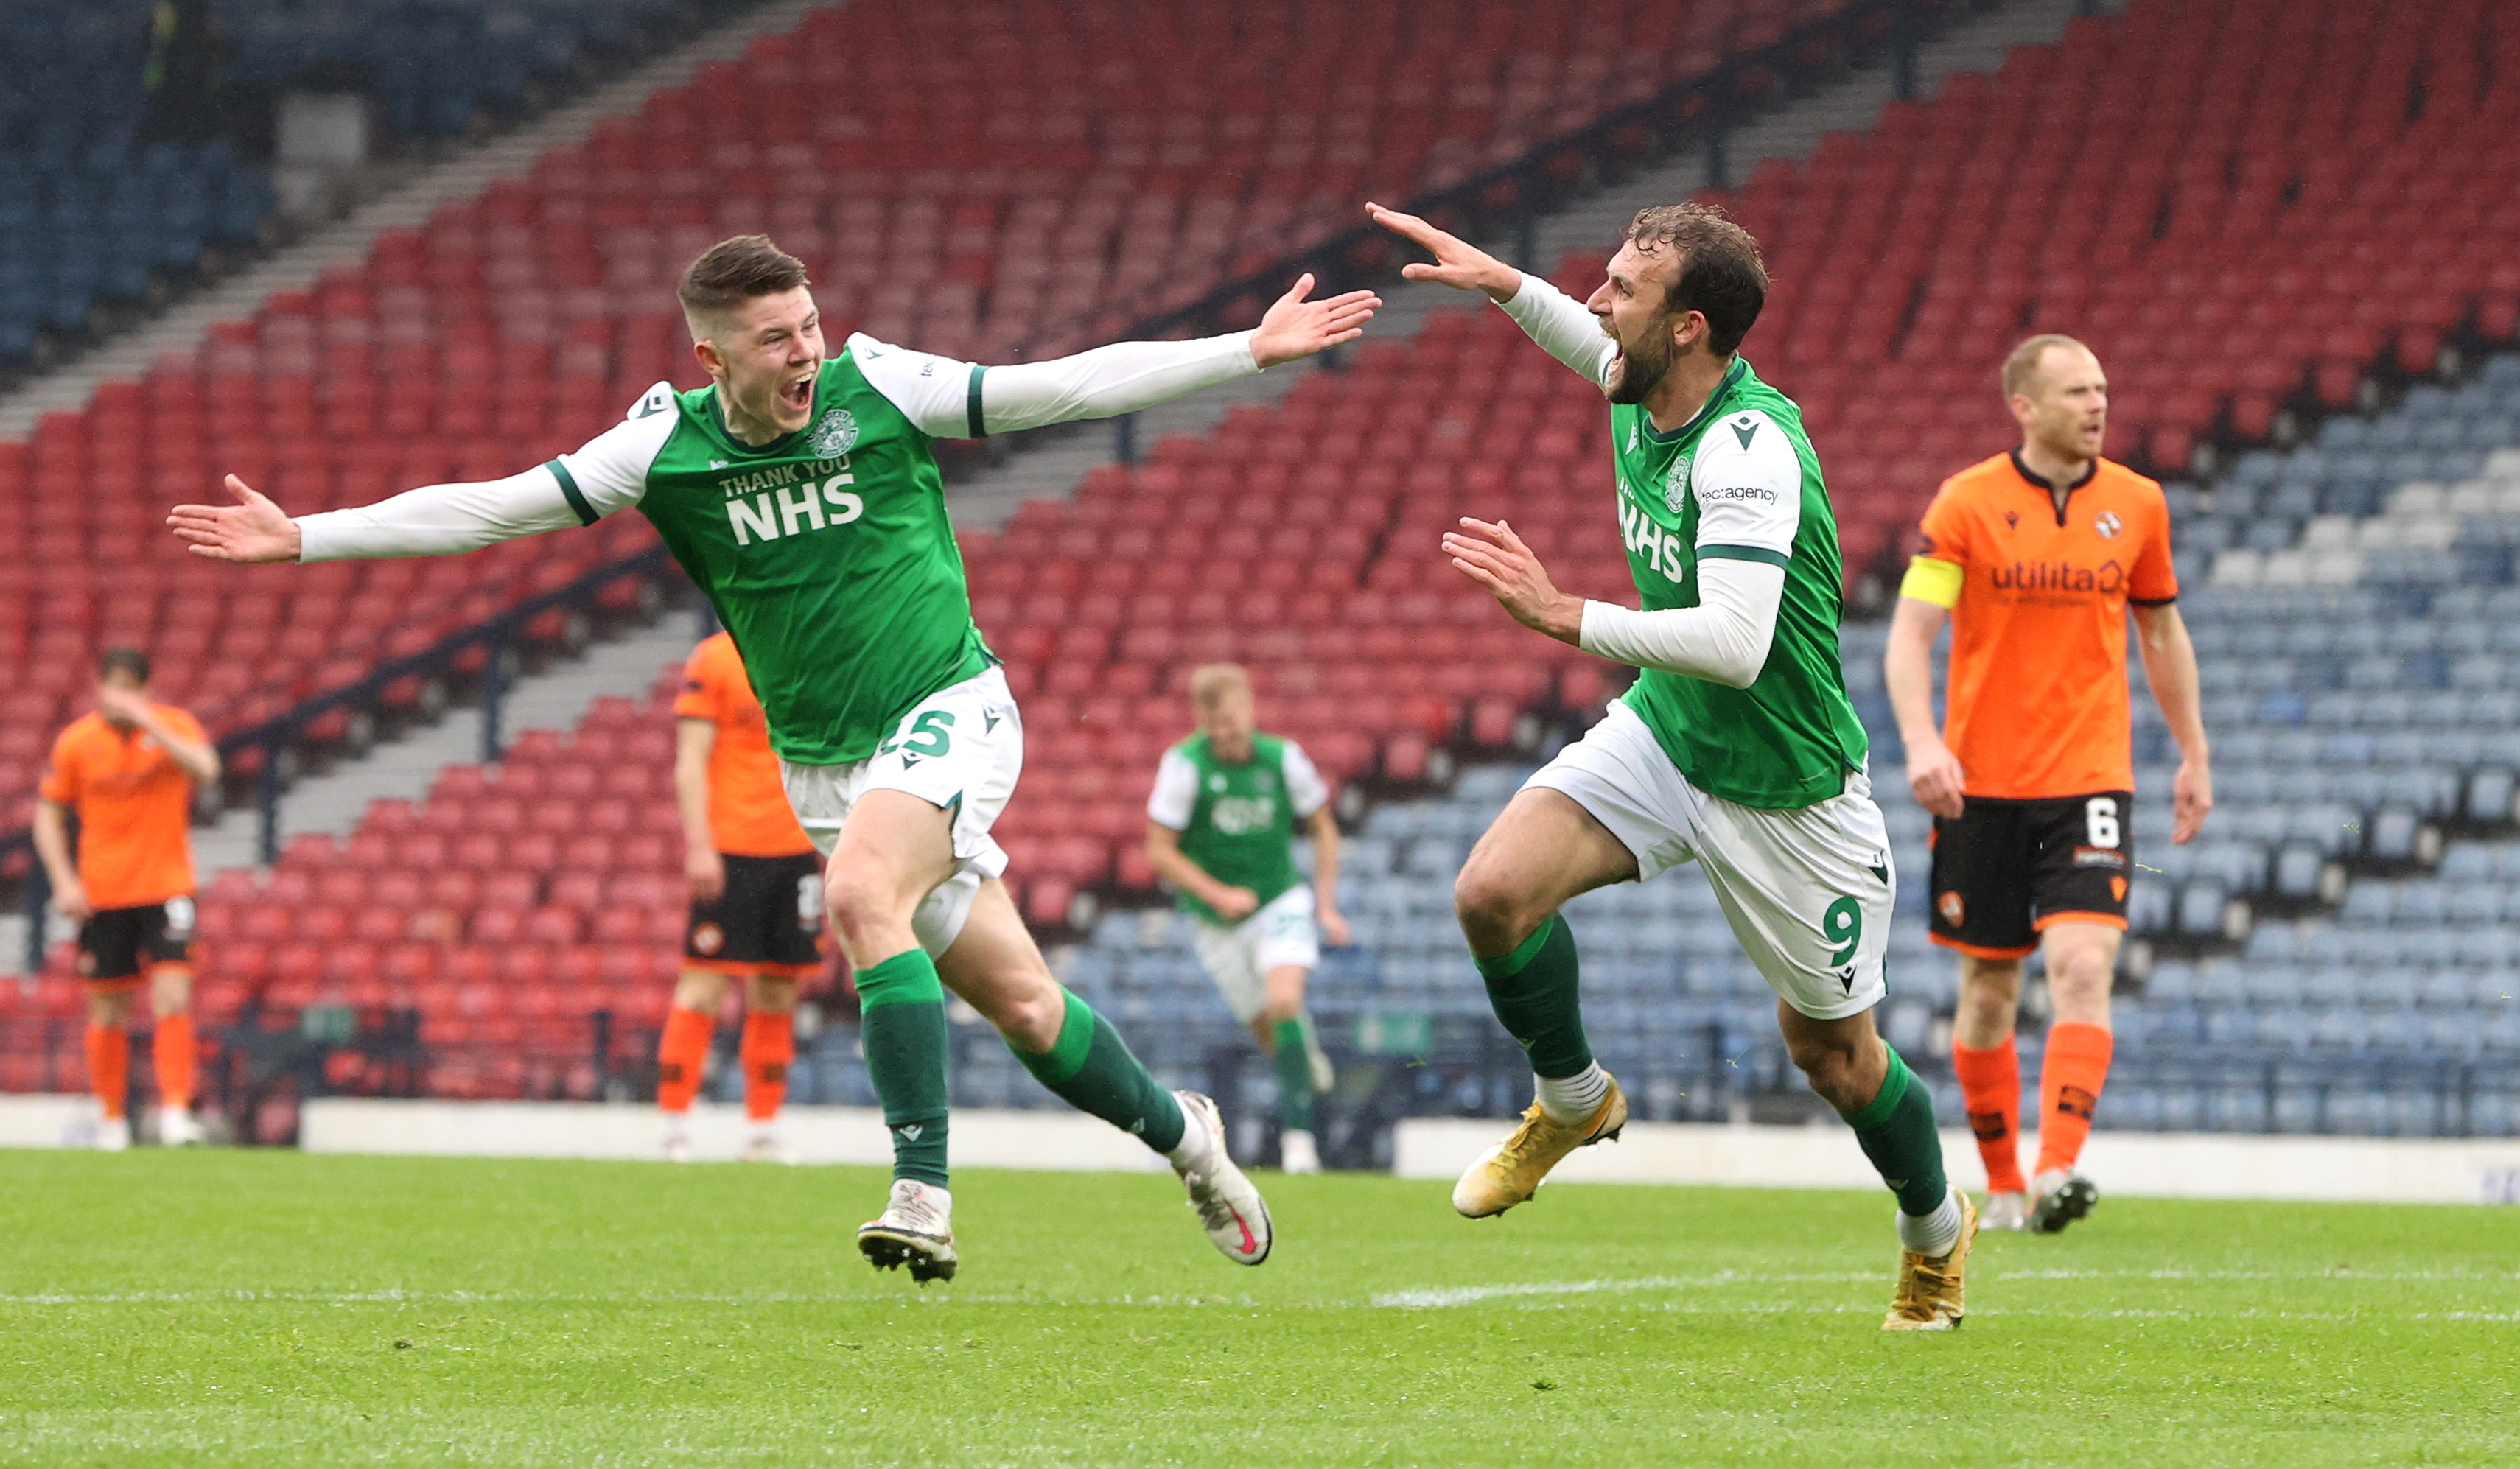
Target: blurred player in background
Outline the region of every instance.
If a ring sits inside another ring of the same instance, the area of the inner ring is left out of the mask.
[[[2110,991],[2135,861],[2126,622],[2132,608],[2149,684],[2183,758],[2175,780],[2174,844],[2192,839],[2213,804],[2194,650],[2178,609],[2167,503],[2158,484],[2101,457],[2108,383],[2093,354],[2073,338],[2048,334],[2024,340],[2002,365],[2002,391],[2022,431],[2022,445],[1947,479],[1924,515],[1922,548],[1904,580],[1885,652],[1885,675],[1916,800],[1933,815],[1930,939],[1961,954],[1954,1062],[1988,1177],[1988,1226],[2054,1232],[2092,1210],[2097,1188],[2074,1171],[2111,1060]],[[2014,1035],[2025,957],[2043,948],[2052,1014],[2042,1064],[2040,1148],[2035,1174],[2025,1182],[2018,1158],[2020,1081]],[[1954,628],[1945,729],[1933,721],[1931,647],[1947,619]]]
[[[1246,671],[1235,664],[1210,664],[1193,671],[1190,692],[1200,732],[1164,752],[1148,806],[1148,851],[1155,871],[1175,886],[1181,907],[1198,920],[1193,939],[1200,960],[1231,1009],[1274,1061],[1279,1091],[1282,1166],[1287,1173],[1314,1174],[1321,1168],[1313,1128],[1313,1095],[1333,1081],[1303,1001],[1323,937],[1335,947],[1348,943],[1348,927],[1335,902],[1340,839],[1328,789],[1313,763],[1294,741],[1257,732],[1254,691]],[[1308,888],[1291,858],[1291,843],[1299,824],[1309,833],[1315,855],[1314,879]]]
[[[658,1101],[666,1117],[665,1152],[677,1162],[690,1157],[686,1117],[704,1078],[712,1026],[730,977],[744,979],[746,1012],[740,1052],[750,1131],[742,1157],[747,1161],[788,1161],[775,1131],[794,1051],[793,1015],[798,982],[821,966],[824,909],[821,860],[788,804],[763,714],[731,636],[722,630],[699,643],[686,663],[684,690],[677,699],[676,792],[686,839],[686,868],[692,902],[682,973],[658,1046]]]
[[[1867,736],[1844,690],[1837,641],[1842,580],[1833,513],[1797,405],[1753,374],[1737,348],[1763,308],[1768,282],[1755,241],[1719,211],[1688,203],[1641,210],[1591,299],[1583,304],[1418,219],[1368,205],[1374,219],[1435,255],[1404,268],[1406,277],[1487,293],[1538,343],[1609,398],[1620,521],[1642,611],[1562,594],[1508,523],[1463,519],[1444,552],[1523,624],[1642,672],[1594,729],[1528,780],[1473,849],[1456,884],[1457,913],[1500,1022],[1530,1054],[1538,1096],[1517,1130],[1462,1177],[1453,1202],[1470,1218],[1500,1213],[1529,1198],[1550,1170],[1573,1149],[1615,1136],[1628,1119],[1628,1102],[1591,1052],[1581,1016],[1577,948],[1559,908],[1577,894],[1697,862],[1742,947],[1778,997],[1778,1021],[1793,1063],[1845,1121],[1896,1198],[1901,1269],[1885,1330],[1945,1330],[1960,1321],[1974,1207],[1947,1182],[1929,1091],[1875,1032],[1895,882],[1884,822],[1868,795]]]
[[[218,780],[221,762],[199,723],[187,711],[150,701],[151,660],[137,648],[115,647],[102,654],[96,710],[69,725],[57,738],[39,793],[33,834],[59,912],[78,925],[76,966],[87,993],[86,1051],[91,1083],[102,1112],[97,1145],[112,1152],[129,1147],[132,1132],[125,1112],[129,1055],[127,1027],[144,984],[155,1015],[153,1058],[159,1093],[158,1140],[167,1145],[199,1144],[203,1134],[191,1112],[196,1077],[196,1031],[190,1012],[194,876],[188,841],[193,789]],[[76,862],[71,857],[67,821],[74,813],[79,824]]]
[[[988,833],[1020,775],[1022,728],[1008,683],[976,628],[931,442],[1130,413],[1354,340],[1379,301],[1364,291],[1314,302],[1306,275],[1248,331],[1194,341],[1121,342],[1069,357],[995,369],[898,348],[857,334],[831,357],[804,266],[761,235],[725,240],[692,262],[677,292],[710,385],[683,394],[656,383],[618,424],[578,451],[500,481],[422,487],[369,507],[292,518],[232,475],[233,506],[177,506],[168,525],[201,556],[240,563],[448,554],[586,523],[635,506],[704,593],[742,651],[798,821],[826,856],[826,909],[856,971],[865,1057],[893,1140],[895,1180],[883,1214],[859,1229],[860,1250],[879,1269],[906,1266],[922,1281],[956,1271],[948,1188],[946,985],[988,1019],[1048,1090],[1163,1153],[1184,1183],[1210,1243],[1237,1264],[1263,1263],[1274,1236],[1262,1197],[1229,1156],[1213,1101],[1161,1089],[1105,1019],[1056,981],[1001,878],[1007,856]]]

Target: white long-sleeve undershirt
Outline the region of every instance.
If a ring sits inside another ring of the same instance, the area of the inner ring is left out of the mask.
[[[502,541],[580,525],[582,520],[547,465],[493,481],[430,485],[410,490],[372,505],[295,517],[301,538],[300,561],[308,562],[348,558],[450,555],[482,549]]]
[[[1786,569],[1764,561],[1709,557],[1695,565],[1700,602],[1696,607],[1642,611],[1598,601],[1586,601],[1578,645],[1588,653],[1625,663],[1745,689],[1757,680],[1770,654]]]
[[[847,343],[869,382],[931,437],[969,437],[1131,413],[1259,371],[1249,331],[1194,340],[1122,342],[1044,362],[989,368],[894,347],[858,334]],[[571,457],[580,500],[574,503],[550,466],[496,480],[423,486],[366,507],[298,516],[302,561],[459,554],[515,538],[567,527],[638,503],[646,468],[673,421],[653,414],[627,422]],[[608,441],[625,433],[641,442],[614,446]]]
[[[1523,272],[1516,294],[1497,304],[1542,348],[1598,387],[1618,352],[1618,343],[1602,331],[1599,320],[1585,306],[1541,278]]]
[[[986,431],[996,433],[1117,416],[1149,408],[1200,389],[1260,372],[1251,351],[1252,331],[1189,341],[1125,341],[1049,361],[985,369],[981,389]]]

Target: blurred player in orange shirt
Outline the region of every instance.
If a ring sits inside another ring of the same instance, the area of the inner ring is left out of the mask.
[[[2002,366],[2002,385],[2023,442],[1946,480],[1924,516],[1922,548],[1903,583],[1884,660],[1914,796],[1933,816],[1930,938],[1961,954],[1955,1062],[1990,1182],[1986,1226],[2056,1231],[2092,1209],[2097,1189],[2074,1170],[2111,1061],[2110,991],[2134,868],[2126,622],[2132,609],[2149,685],[2183,757],[2174,784],[2174,844],[2192,839],[2213,804],[2194,649],[2178,610],[2167,506],[2159,484],[2102,458],[2107,381],[2093,354],[2073,338],[2048,334],[2024,340]],[[2020,1078],[2014,1036],[2024,957],[2043,948],[2052,1011],[2042,1067],[2039,1163],[2025,1184],[2018,1159]],[[1953,628],[1945,728],[1937,730],[1932,709],[1931,647],[1947,619]]]
[[[687,1114],[703,1079],[713,1021],[730,976],[744,977],[747,1012],[740,1050],[752,1132],[742,1156],[754,1162],[786,1159],[774,1130],[794,1052],[793,1014],[798,979],[820,967],[823,904],[821,861],[789,807],[762,710],[731,636],[723,630],[698,644],[686,664],[684,692],[677,698],[678,734],[675,784],[686,836],[686,866],[692,900],[684,967],[660,1041],[658,1098],[666,1117],[665,1151],[678,1161],[689,1157]]]
[[[221,767],[215,750],[190,713],[149,700],[150,660],[136,648],[109,648],[101,658],[96,710],[71,723],[56,740],[35,812],[34,840],[50,876],[55,909],[78,925],[76,969],[87,990],[86,1048],[91,1084],[103,1112],[97,1144],[108,1151],[127,1149],[132,1135],[125,1110],[129,1053],[128,1026],[136,993],[147,983],[156,1019],[153,1053],[160,1099],[159,1140],[171,1146],[200,1143],[203,1134],[190,1112],[195,1084],[196,1035],[190,1012],[194,876],[188,844],[194,786],[217,781]],[[74,812],[80,827],[74,864],[67,822]]]

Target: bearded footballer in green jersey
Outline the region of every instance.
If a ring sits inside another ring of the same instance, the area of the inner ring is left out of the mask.
[[[1006,682],[973,620],[931,443],[1138,410],[1356,338],[1378,302],[1367,291],[1309,301],[1309,275],[1270,308],[1258,330],[1196,341],[1120,343],[1060,360],[992,369],[899,348],[855,334],[831,357],[803,266],[761,235],[724,241],[692,263],[677,292],[710,385],[683,394],[656,383],[618,424],[576,452],[500,481],[425,487],[365,508],[292,518],[231,475],[235,506],[178,506],[168,523],[200,556],[254,563],[457,553],[637,508],[712,602],[748,667],[798,820],[828,859],[824,892],[832,926],[856,966],[867,1062],[895,1146],[895,1180],[884,1213],[859,1229],[860,1248],[878,1269],[905,1266],[922,1281],[955,1273],[947,1166],[947,988],[995,1024],[1023,1064],[1061,1098],[1139,1136],[1175,1166],[1213,1244],[1232,1261],[1259,1265],[1273,1243],[1266,1204],[1228,1155],[1213,1102],[1158,1087],[1108,1022],[1055,981],[1000,878],[1007,857],[988,834],[1021,769],[1022,726]]]
[[[1371,217],[1433,254],[1405,276],[1488,294],[1543,348],[1602,389],[1611,406],[1618,514],[1642,610],[1563,595],[1508,522],[1463,519],[1443,550],[1523,624],[1642,672],[1595,729],[1532,778],[1475,847],[1457,882],[1457,911],[1499,1019],[1531,1055],[1538,1096],[1518,1129],[1462,1176],[1453,1201],[1468,1217],[1494,1215],[1529,1198],[1552,1167],[1575,1148],[1616,1136],[1629,1112],[1618,1086],[1593,1059],[1580,1018],[1577,950],[1559,908],[1578,893],[1697,862],[1739,942],[1778,996],[1778,1018],[1794,1064],[1845,1120],[1896,1197],[1903,1265],[1885,1330],[1951,1329],[1964,1314],[1962,1272],[1975,1223],[1966,1198],[1946,1182],[1930,1095],[1874,1031],[1895,883],[1883,821],[1868,792],[1866,736],[1844,690],[1836,642],[1841,575],[1832,511],[1796,404],[1756,376],[1737,348],[1764,304],[1768,280],[1754,240],[1717,210],[1688,203],[1640,211],[1592,298],[1583,304],[1417,218],[1369,205]]]

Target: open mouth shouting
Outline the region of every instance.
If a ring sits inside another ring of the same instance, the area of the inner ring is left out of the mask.
[[[779,394],[781,408],[790,414],[800,415],[809,410],[813,397],[817,373],[810,373],[782,385]]]

